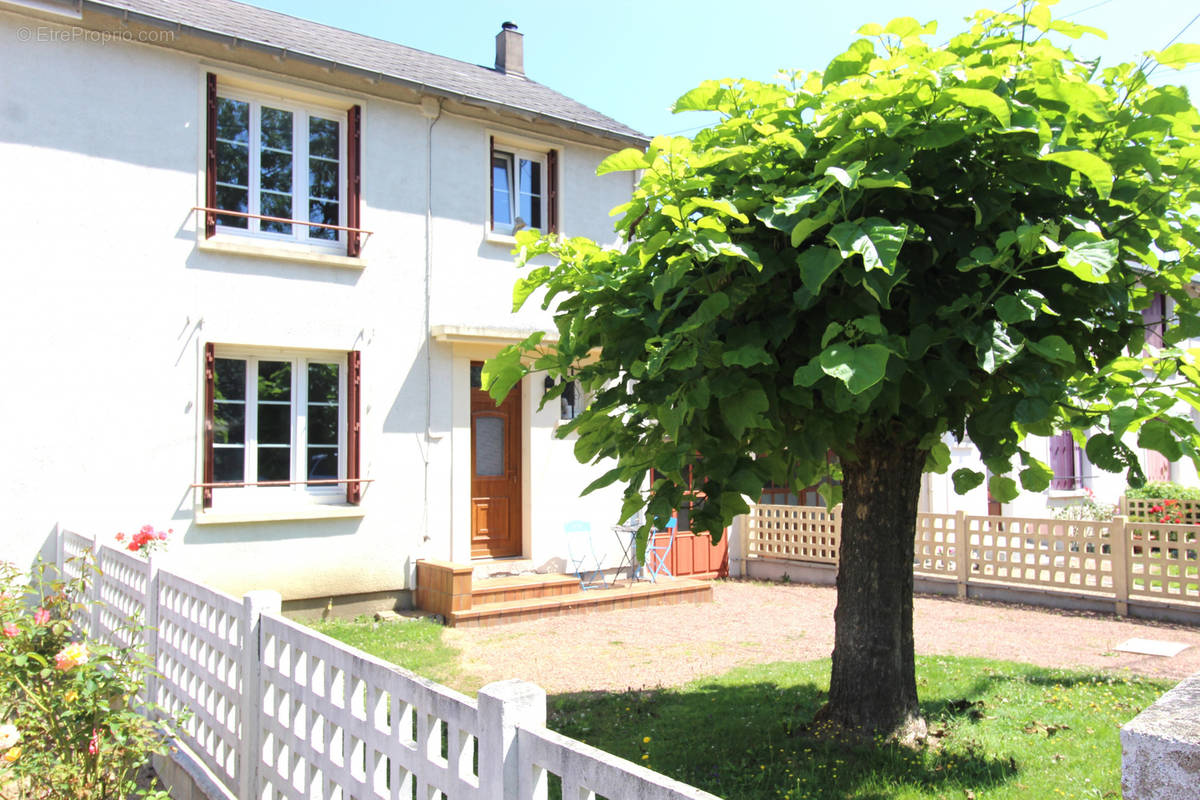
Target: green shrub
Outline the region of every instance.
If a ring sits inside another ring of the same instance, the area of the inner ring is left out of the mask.
[[[110,798],[170,798],[165,792],[137,787],[137,773],[153,753],[166,753],[172,724],[151,722],[142,712],[159,710],[138,696],[153,665],[140,647],[124,649],[86,640],[72,626],[72,613],[84,610],[84,579],[64,580],[39,561],[28,584],[14,565],[0,561],[0,724],[0,792],[42,800],[99,800]],[[88,559],[84,561],[83,575],[97,572]],[[131,623],[125,631],[140,632]]]
[[[1195,501],[1200,501],[1200,488],[1194,487],[1187,487],[1174,482],[1156,481],[1158,482],[1148,482],[1139,488],[1127,488],[1126,493],[1127,497],[1138,499],[1171,499]]]

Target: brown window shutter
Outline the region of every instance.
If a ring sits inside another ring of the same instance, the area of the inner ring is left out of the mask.
[[[213,489],[209,484],[213,483],[214,471],[214,404],[215,382],[215,345],[210,342],[204,345],[204,456],[202,481],[205,485],[202,490],[202,508],[206,509],[212,507]]]
[[[558,188],[559,184],[558,153],[557,149],[550,149],[547,154],[547,209],[548,229],[549,233],[559,233],[559,211]]]
[[[216,144],[217,122],[217,76],[213,73],[207,73],[206,135],[205,196],[205,206],[209,209],[216,208],[217,148]],[[211,211],[205,211],[205,237],[210,238],[216,233],[216,215]]]
[[[360,477],[360,442],[361,422],[360,418],[361,398],[361,351],[354,350],[347,353],[347,415],[346,470],[347,486],[346,495],[348,503],[356,505],[361,501],[361,485],[357,481]]]
[[[489,225],[491,230],[495,230],[494,219],[494,183],[495,171],[494,167],[495,149],[495,143],[494,136],[491,136],[489,142],[488,174],[489,176]]]
[[[346,167],[347,177],[347,227],[360,228],[361,184],[361,106],[355,105],[350,108],[347,117],[347,163]],[[358,257],[361,253],[361,243],[360,234],[353,230],[348,232],[347,245],[347,256]]]

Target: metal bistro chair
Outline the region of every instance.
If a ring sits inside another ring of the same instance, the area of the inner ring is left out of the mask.
[[[602,569],[600,560],[597,556],[589,522],[577,520],[566,522],[564,528],[566,535],[571,569],[580,581],[582,590],[593,588],[607,588],[608,584]]]
[[[678,525],[678,518],[674,516],[666,523],[666,530],[669,535],[665,543],[659,542],[660,531],[652,527],[647,541],[644,566],[644,571],[652,582],[656,582],[658,576],[674,577],[668,566],[668,558],[673,546]]]

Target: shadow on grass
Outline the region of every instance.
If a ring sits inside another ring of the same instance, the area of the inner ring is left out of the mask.
[[[827,694],[816,681],[795,683],[753,682],[734,685],[715,681],[676,690],[571,693],[551,697],[551,728],[725,798],[855,798],[869,800],[892,798],[902,786],[932,793],[951,788],[961,797],[965,787],[975,790],[1003,783],[1017,774],[1016,762],[1010,755],[990,755],[964,731],[978,716],[979,700],[970,695],[932,696],[922,702],[922,709],[936,734],[928,747],[916,750],[887,743],[856,747],[819,738],[806,729]],[[976,683],[981,693],[987,691],[989,680]]]

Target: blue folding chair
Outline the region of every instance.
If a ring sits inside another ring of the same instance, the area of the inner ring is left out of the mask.
[[[607,588],[608,584],[602,569],[600,560],[597,556],[589,522],[577,520],[566,522],[564,527],[572,570],[580,581],[582,590],[593,588]]]
[[[648,575],[651,581],[656,582],[658,576],[674,577],[668,566],[668,558],[674,543],[678,522],[677,517],[673,516],[666,524],[666,529],[669,534],[665,543],[660,542],[658,530],[652,527],[647,541],[644,568],[644,573]]]

